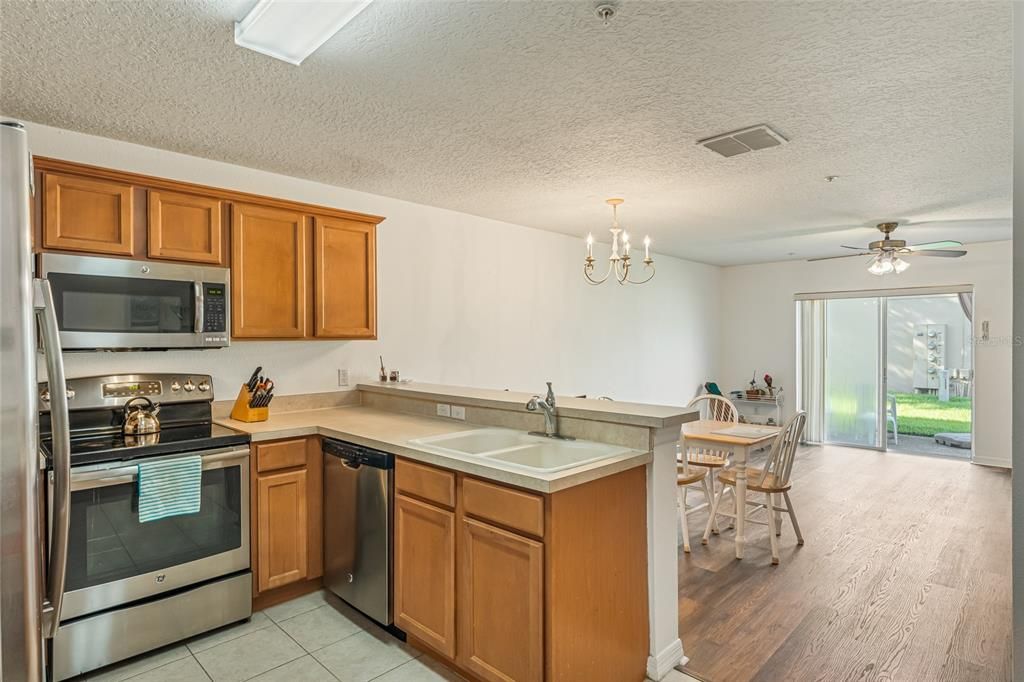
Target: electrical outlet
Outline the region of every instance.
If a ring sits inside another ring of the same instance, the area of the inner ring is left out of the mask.
[[[347,387],[350,385],[349,374],[349,370],[346,368],[340,368],[337,370],[338,374],[338,387]]]
[[[436,410],[437,416],[446,417],[451,417],[451,405],[447,404],[436,404]]]
[[[455,419],[464,420],[466,419],[466,413],[465,406],[453,405],[451,407],[451,417]]]

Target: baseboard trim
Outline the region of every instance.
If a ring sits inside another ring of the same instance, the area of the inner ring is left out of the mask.
[[[978,465],[1000,468],[1010,470],[1012,464],[1004,459],[990,459],[982,457],[974,456],[971,461],[971,463]]]
[[[670,645],[665,648],[655,656],[649,656],[647,663],[647,675],[651,680],[660,681],[678,666],[684,664],[689,660],[685,658],[681,640],[677,638]]]

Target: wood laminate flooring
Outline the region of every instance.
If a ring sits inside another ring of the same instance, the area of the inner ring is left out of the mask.
[[[998,682],[1010,680],[1011,631],[1010,472],[955,460],[827,446],[801,448],[794,466],[792,498],[806,543],[799,548],[785,515],[780,545],[781,565],[771,566],[766,526],[748,523],[745,559],[734,559],[733,531],[724,530],[706,546],[699,544],[706,514],[690,516],[692,554],[679,553],[680,633],[689,662],[684,670],[709,682],[749,682],[875,680]]]

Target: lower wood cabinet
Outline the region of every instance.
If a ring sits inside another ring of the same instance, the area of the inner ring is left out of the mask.
[[[308,573],[308,511],[307,471],[302,469],[260,476],[258,483],[258,553],[259,557],[258,586],[261,592],[307,578]]]
[[[646,676],[648,637],[646,550],[646,470],[638,467],[550,494],[541,494],[398,458],[395,471],[395,624],[407,633],[412,644],[430,649],[471,679],[487,682],[555,682],[582,680],[598,682],[641,682]]]
[[[253,481],[251,500],[252,547],[251,557],[256,593],[262,593],[294,583],[322,576],[322,455],[318,438],[312,437],[253,444],[251,461],[251,477]]]
[[[454,657],[456,652],[455,607],[455,572],[456,550],[455,515],[452,511],[400,494],[396,496],[394,545],[396,558],[394,570],[394,619],[397,626],[445,656]]]
[[[458,664],[488,682],[543,680],[543,617],[544,547],[542,543],[469,518],[463,518],[460,523],[458,589]]]

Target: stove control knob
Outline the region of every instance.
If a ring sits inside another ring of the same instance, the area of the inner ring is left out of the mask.
[[[204,392],[208,392],[211,387],[210,382],[203,380],[198,386],[199,391]]]
[[[177,392],[181,390],[181,384],[176,380],[175,380],[171,383],[170,387],[172,392]]]
[[[195,390],[196,386],[189,377],[183,387],[186,392],[191,392]]]

